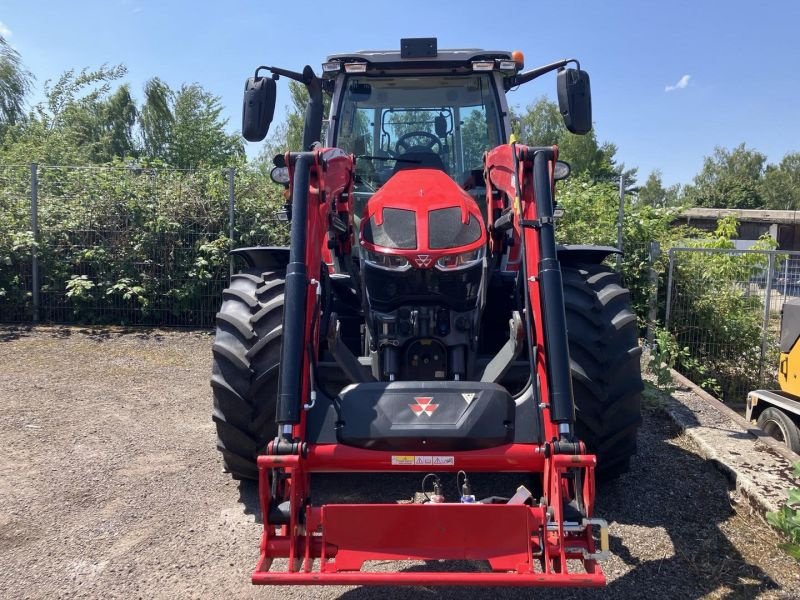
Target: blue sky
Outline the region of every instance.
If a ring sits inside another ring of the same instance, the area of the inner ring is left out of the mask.
[[[689,182],[716,145],[732,147],[744,141],[776,163],[789,151],[800,151],[800,79],[798,75],[800,2],[679,1],[533,2],[493,3],[482,1],[443,2],[408,0],[393,3],[380,0],[308,2],[233,1],[213,3],[196,0],[96,0],[68,2],[49,0],[1,0],[0,30],[13,45],[41,84],[70,68],[122,63],[130,69],[127,78],[138,97],[145,80],[156,75],[174,86],[195,81],[221,97],[233,130],[239,128],[242,83],[259,63],[299,69],[307,63],[318,69],[326,54],[368,48],[398,48],[400,37],[437,36],[441,47],[475,47],[523,50],[528,68],[567,56],[576,57],[591,74],[595,125],[599,139],[616,143],[619,157],[628,166],[639,166],[640,181],[655,167],[663,171],[665,184]],[[523,107],[543,94],[555,99],[554,75],[530,83],[510,95],[510,103]],[[289,98],[283,81],[279,86],[279,114]],[[249,145],[249,155],[257,153],[258,145]]]

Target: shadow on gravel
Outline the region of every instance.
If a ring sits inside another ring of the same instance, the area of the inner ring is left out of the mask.
[[[258,486],[258,482],[251,480],[244,480],[239,480],[239,501],[243,507],[244,514],[249,515],[254,515],[256,523],[260,524],[263,523],[262,518],[259,500]]]
[[[138,339],[154,341],[162,341],[164,337],[163,334],[152,328],[134,327],[92,327],[78,330],[79,333],[86,337],[95,341],[104,341],[119,337],[127,336],[134,337]]]
[[[32,328],[28,327],[4,326],[0,328],[0,342],[9,342],[17,340],[23,337],[29,336]]]

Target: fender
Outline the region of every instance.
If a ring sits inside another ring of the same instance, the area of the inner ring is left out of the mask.
[[[582,245],[557,245],[557,256],[560,263],[567,264],[582,263],[595,264],[599,264],[610,255],[623,255],[622,251],[617,248],[608,246]]]
[[[257,246],[255,247],[247,247],[234,249],[229,253],[233,256],[242,258],[248,267],[267,270],[278,269],[285,269],[289,262],[289,247],[267,246]]]

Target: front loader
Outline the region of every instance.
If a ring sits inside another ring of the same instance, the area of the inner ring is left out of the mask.
[[[606,582],[598,561],[608,552],[607,523],[594,514],[595,474],[611,478],[625,471],[635,450],[641,387],[636,319],[618,275],[602,263],[615,248],[556,245],[555,182],[569,173],[555,146],[539,147],[512,142],[505,93],[543,74],[557,70],[559,105],[568,130],[584,134],[591,129],[589,77],[573,59],[525,71],[521,52],[438,49],[435,38],[401,40],[401,50],[358,52],[329,56],[319,78],[309,66],[302,73],[261,66],[245,85],[243,136],[251,142],[265,138],[275,105],[276,80],[284,76],[304,84],[309,91],[302,150],[276,157],[273,179],[287,186],[285,216],[291,220],[290,246],[235,249],[246,265],[225,290],[213,350],[214,419],[225,467],[236,478],[258,478],[263,530],[260,557],[251,579],[255,584],[601,586]],[[343,486],[353,474],[372,474],[366,500]],[[389,480],[409,481],[416,483],[400,498],[385,498]],[[323,93],[332,97],[326,142],[321,145]],[[336,480],[333,497],[320,491],[323,478]],[[373,561],[394,561],[389,571]],[[422,569],[404,561],[425,561]]]

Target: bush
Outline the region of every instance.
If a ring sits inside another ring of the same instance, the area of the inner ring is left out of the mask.
[[[133,168],[118,165],[99,168],[41,167],[39,171],[39,253],[42,320],[62,322],[173,324],[211,326],[229,270],[228,173],[222,169],[187,171],[146,166]],[[0,194],[0,293],[2,304],[30,309],[30,291],[26,289],[33,241],[26,197],[29,174],[26,168],[19,173],[14,194]],[[274,218],[283,202],[279,188],[254,168],[237,168],[235,183],[236,210],[235,245],[240,246],[259,244],[281,245],[287,242],[287,227]]]
[[[662,335],[663,350],[655,349],[661,363],[673,366],[710,392],[722,397],[760,385],[757,369],[751,367],[760,364],[764,304],[760,295],[751,293],[748,284],[752,274],[767,267],[768,259],[763,255],[739,255],[723,252],[680,253],[673,272],[673,299],[680,298],[680,302],[673,302],[670,335]],[[625,283],[631,291],[632,303],[642,328],[646,325],[651,294],[656,293],[659,315],[665,315],[667,278],[670,247],[707,248],[713,250],[733,250],[737,226],[734,218],[723,219],[715,232],[710,233],[673,225],[680,208],[658,208],[638,203],[631,197],[626,203],[623,227],[624,252],[621,269]],[[593,183],[586,179],[576,178],[559,184],[557,201],[566,211],[556,230],[561,243],[616,245],[616,225],[619,199],[617,186],[610,183]],[[662,252],[652,266],[658,275],[658,290],[651,289],[649,252],[651,241],[658,241]],[[756,249],[773,249],[774,241],[766,237],[757,242]]]
[[[768,512],[766,515],[768,522],[779,531],[786,536],[788,541],[781,544],[781,548],[794,558],[800,560],[800,488],[794,488],[788,491],[788,497],[787,504],[778,511],[774,512]],[[795,475],[800,476],[800,462],[794,466]]]

